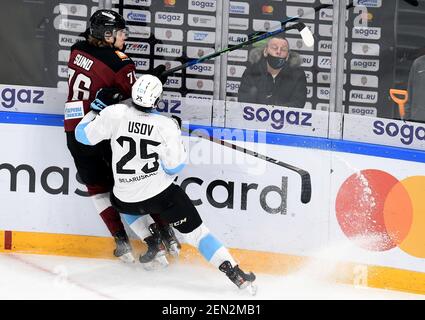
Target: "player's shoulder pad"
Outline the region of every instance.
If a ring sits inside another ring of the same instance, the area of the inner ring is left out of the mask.
[[[124,53],[121,51],[114,49],[110,51],[109,52],[110,56],[108,56],[108,60],[107,64],[116,72],[120,71],[123,68],[128,65],[134,65],[134,63],[132,59]]]
[[[119,50],[115,50],[115,54],[123,61],[130,60],[130,58],[123,52]]]
[[[134,65],[133,60],[124,53],[120,51],[115,48],[107,47],[98,47],[90,45],[87,41],[78,42],[71,47],[71,51],[74,50],[80,50],[87,53],[98,60],[102,61],[105,64],[115,72],[119,71],[123,68],[128,65]]]
[[[121,103],[119,104],[117,104],[111,105],[107,107],[100,112],[100,116],[105,116],[111,119],[118,119],[123,117],[130,107],[125,104]]]

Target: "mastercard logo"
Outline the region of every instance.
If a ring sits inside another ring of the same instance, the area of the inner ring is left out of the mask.
[[[274,10],[273,6],[264,5],[263,7],[262,5],[262,10],[263,14],[272,14]]]
[[[176,4],[176,0],[164,0],[164,4],[167,6],[174,6]]]
[[[397,247],[409,255],[420,258],[425,258],[425,176],[412,176],[400,181],[385,171],[371,169],[367,169],[351,176],[341,185],[336,198],[336,215],[339,225],[346,236],[362,248],[373,251],[386,251]],[[363,241],[357,241],[360,237]]]

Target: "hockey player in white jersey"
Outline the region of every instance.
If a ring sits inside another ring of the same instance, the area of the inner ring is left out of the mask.
[[[245,274],[240,268],[229,252],[204,224],[199,214],[189,198],[180,186],[173,183],[176,174],[185,167],[186,151],[182,140],[180,128],[176,121],[152,111],[160,100],[163,90],[161,80],[151,75],[143,75],[135,83],[132,88],[132,98],[106,108],[98,114],[89,112],[76,128],[76,139],[82,143],[89,145],[93,145],[110,138],[113,157],[112,162],[115,182],[111,196],[111,202],[120,211],[135,219],[147,212],[159,213],[162,219],[174,226],[183,236],[185,241],[199,250],[206,260],[226,274],[229,279],[241,289],[248,288],[251,293],[255,293],[256,289],[253,283],[256,276],[252,273]],[[149,247],[154,247],[156,230],[152,229],[152,239],[145,239]],[[155,255],[155,260],[162,260],[166,259],[164,255]],[[141,256],[140,262],[145,263]]]

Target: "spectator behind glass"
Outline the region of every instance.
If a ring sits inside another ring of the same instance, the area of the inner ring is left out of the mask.
[[[271,37],[267,43],[261,57],[258,61],[247,67],[243,75],[238,94],[238,101],[260,104],[275,105],[299,108],[303,108],[305,104],[307,92],[306,83],[306,77],[304,72],[300,67],[302,60],[298,53],[289,50],[289,43],[285,38],[277,37]]]
[[[408,87],[408,101],[406,105],[406,119],[408,120],[425,123],[425,59],[425,55],[418,58],[414,61],[410,70],[409,76]]]

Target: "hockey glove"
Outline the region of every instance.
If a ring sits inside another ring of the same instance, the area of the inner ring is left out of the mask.
[[[162,83],[163,84],[165,84],[168,78],[168,75],[163,76],[165,75],[162,74],[166,71],[166,66],[164,65],[158,65],[157,67],[153,69],[152,74],[154,76],[158,77]]]
[[[108,106],[111,105],[115,104],[119,102],[123,99],[123,96],[120,91],[116,88],[102,88],[97,91],[95,99],[90,105],[90,109],[100,112],[101,111]]]

